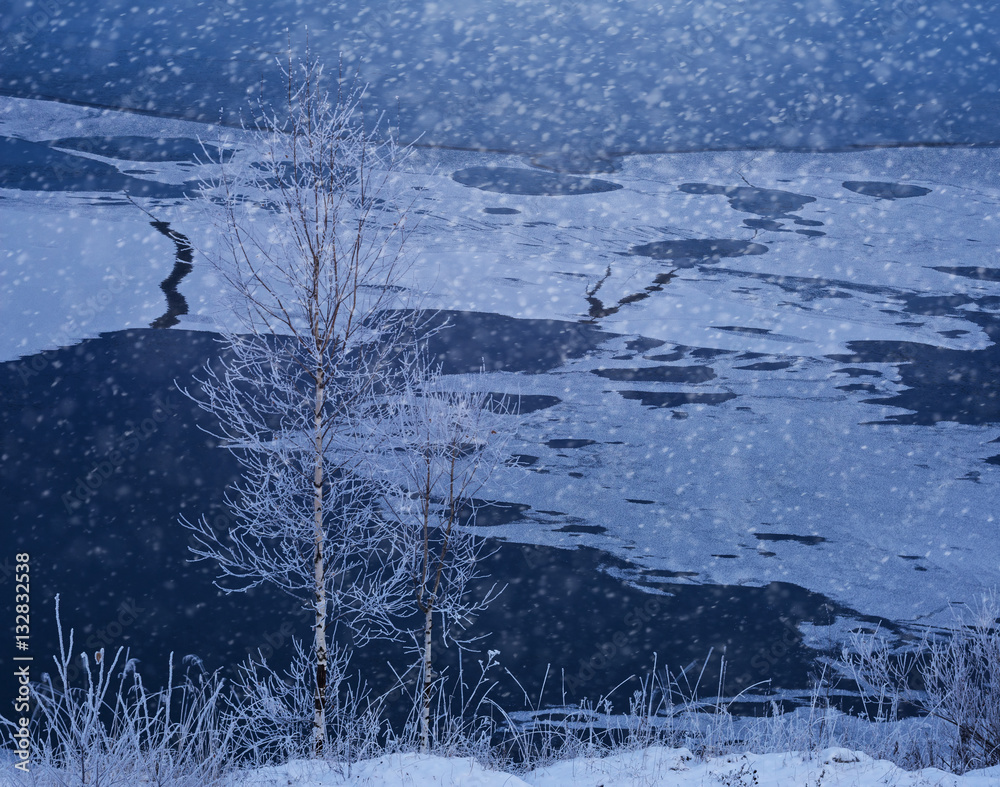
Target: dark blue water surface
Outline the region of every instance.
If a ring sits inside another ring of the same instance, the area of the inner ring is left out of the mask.
[[[294,600],[266,586],[245,595],[224,595],[212,584],[217,571],[212,563],[189,563],[189,533],[178,524],[179,515],[224,521],[224,489],[237,479],[238,465],[199,428],[212,426],[211,419],[176,390],[175,383],[191,386],[206,360],[218,357],[220,346],[211,333],[141,329],[106,334],[78,345],[0,364],[0,491],[7,562],[18,552],[30,553],[33,585],[31,654],[36,657],[36,677],[50,667],[56,644],[52,599],[60,592],[64,625],[76,629],[77,645],[90,652],[128,646],[153,686],[165,679],[168,654],[198,654],[209,668],[227,671],[261,648],[278,665],[291,654],[290,635],[310,638],[309,617]],[[705,677],[711,690],[716,689],[721,653],[729,663],[726,689],[731,695],[761,680],[772,688],[807,689],[817,652],[805,646],[797,625],[805,620],[822,626],[853,612],[793,585],[774,583],[761,588],[670,584],[679,578],[631,569],[627,563],[592,549],[562,549],[493,542],[498,551],[485,562],[492,582],[509,587],[469,632],[484,637],[479,647],[501,650],[501,661],[536,699],[550,664],[549,703],[598,697],[633,675],[644,675],[655,663],[679,669],[715,653]],[[488,336],[487,365],[497,369],[537,372],[597,345],[599,330],[575,324],[492,317],[476,327],[474,315],[451,315],[456,323],[435,338],[447,371],[466,371],[474,346]],[[383,689],[391,683],[387,660],[403,665],[399,646],[381,645],[359,659],[367,678]],[[487,527],[525,516],[527,505],[486,508],[479,523]],[[562,335],[564,346],[548,359],[519,350],[542,339],[552,347]],[[513,710],[524,697],[509,680],[496,693]],[[0,587],[12,591],[12,575],[6,562],[0,571]],[[566,527],[565,547],[573,547],[576,530]],[[630,681],[623,697],[638,686]]]
[[[364,3],[219,0],[148,4],[108,0],[7,0],[0,4],[0,93],[49,98],[215,121],[237,122],[250,97],[276,98],[283,93],[274,58],[307,50],[369,86],[367,104],[372,113],[385,112],[408,140],[420,137],[422,144],[574,154],[599,159],[607,152],[759,147],[833,149],[856,145],[908,143],[994,143],[1000,139],[1000,6],[979,2],[734,0],[651,3],[627,0],[536,2],[373,0]]]

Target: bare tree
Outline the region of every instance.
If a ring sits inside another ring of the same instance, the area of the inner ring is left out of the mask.
[[[394,566],[394,610],[403,622],[399,624],[405,631],[406,621],[419,621],[406,632],[412,637],[420,686],[416,696],[419,714],[421,749],[428,752],[431,740],[431,706],[436,680],[433,655],[435,617],[443,643],[467,644],[461,632],[497,597],[496,587],[478,597],[469,597],[470,583],[482,577],[479,565],[486,542],[472,530],[480,503],[476,497],[485,484],[509,458],[504,451],[513,410],[507,398],[478,390],[453,390],[458,380],[449,380],[419,358],[409,364],[405,386],[385,402],[385,418],[371,425],[379,431],[372,443],[375,476],[384,480],[384,513],[389,523],[390,556]],[[482,388],[483,374],[473,384]]]
[[[218,436],[242,465],[243,483],[226,497],[236,523],[225,533],[216,533],[205,519],[183,522],[195,533],[195,557],[219,562],[223,590],[236,593],[269,582],[302,600],[313,614],[314,707],[311,737],[315,756],[326,748],[330,627],[342,621],[358,626],[383,608],[377,561],[371,561],[374,490],[360,471],[359,424],[372,413],[397,368],[392,360],[403,314],[394,300],[403,272],[406,207],[395,184],[403,150],[364,124],[357,87],[331,96],[323,89],[323,68],[310,61],[293,68],[291,61],[283,71],[288,83],[287,102],[278,112],[262,106],[246,152],[220,165],[218,178],[204,184],[218,242],[205,254],[228,286],[239,329],[225,336],[230,359],[208,368],[199,393],[191,395],[221,423]]]

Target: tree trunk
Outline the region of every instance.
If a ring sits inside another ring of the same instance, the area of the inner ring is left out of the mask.
[[[425,612],[424,639],[424,676],[422,696],[421,741],[421,751],[426,754],[430,748],[430,712],[433,683],[432,658],[432,645],[433,607],[429,605]]]
[[[326,634],[327,602],[325,587],[325,568],[323,514],[323,487],[324,481],[322,421],[325,386],[323,371],[318,370],[314,416],[314,488],[313,503],[315,548],[314,553],[315,629],[314,650],[316,658],[316,682],[313,727],[313,753],[316,758],[322,756],[326,742],[325,698],[327,686],[327,656]]]

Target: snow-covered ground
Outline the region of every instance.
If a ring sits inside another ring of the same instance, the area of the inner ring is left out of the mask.
[[[745,753],[698,759],[688,749],[656,747],[628,750],[602,758],[581,757],[562,761],[518,775],[486,768],[472,758],[399,753],[362,761],[351,765],[323,760],[296,760],[285,765],[235,773],[231,783],[243,787],[882,787],[993,787],[1000,782],[1000,766],[970,771],[958,776],[935,768],[907,771],[885,760],[876,760],[863,753],[843,748],[830,748],[806,754],[799,752],[761,754]],[[66,784],[54,774],[39,775],[33,768],[25,775],[7,763],[0,767],[0,784]]]
[[[1000,306],[1000,191],[995,180],[1000,150],[912,148],[845,153],[713,153],[628,156],[597,163],[602,172],[580,175],[533,167],[526,157],[418,149],[404,177],[420,223],[413,237],[412,297],[422,307],[503,315],[500,331],[482,350],[494,390],[556,397],[559,402],[524,415],[513,449],[532,464],[517,485],[498,475],[489,496],[530,506],[514,521],[489,528],[489,534],[522,543],[594,546],[631,562],[631,580],[655,593],[670,589],[666,581],[730,584],[795,583],[862,612],[896,621],[948,624],[952,605],[970,602],[1000,577],[995,501],[1000,467],[990,462],[1000,413],[987,379],[996,359],[990,330]],[[36,101],[0,98],[0,136],[30,142],[82,137],[96,140],[90,151],[38,148],[49,190],[1,188],[0,359],[28,356],[110,330],[148,326],[168,311],[165,282],[175,269],[178,243],[121,195],[143,181],[156,187],[136,200],[197,246],[211,241],[207,226],[176,194],[200,171],[191,161],[125,160],[97,139],[178,137],[216,142],[220,130],[199,124]],[[218,284],[196,257],[193,269],[171,283],[188,305],[177,327],[211,330],[220,311]],[[541,325],[571,333],[578,342],[547,364],[511,362],[513,342],[522,342],[525,357],[552,340]],[[581,161],[544,161],[547,167],[581,170]]]
[[[730,755],[697,761],[688,750],[653,747],[600,759],[580,758],[540,768],[520,777],[508,773],[488,771],[471,759],[401,754],[360,762],[345,773],[343,767],[321,762],[297,761],[281,767],[260,770],[245,782],[250,787],[327,787],[375,785],[382,787],[430,786],[453,787],[658,787],[871,787],[887,785],[898,787],[991,787],[1000,782],[1000,767],[968,772],[960,777],[932,768],[909,773],[884,760],[875,760],[862,753],[834,747],[806,756],[796,753]]]

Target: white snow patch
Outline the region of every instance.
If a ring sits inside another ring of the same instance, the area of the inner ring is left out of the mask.
[[[342,787],[368,785],[388,787],[418,787],[433,785],[443,787],[648,787],[801,787],[820,784],[824,787],[880,787],[889,784],[899,787],[993,787],[1000,782],[1000,767],[970,772],[960,776],[930,768],[909,773],[884,760],[874,760],[863,753],[835,747],[811,754],[787,753],[728,755],[701,761],[686,749],[651,748],[620,753],[604,758],[577,758],[537,769],[520,777],[508,773],[488,771],[469,758],[448,758],[415,754],[395,754],[357,763],[346,774],[344,766],[323,762],[301,761],[254,772],[243,783],[250,787]]]

